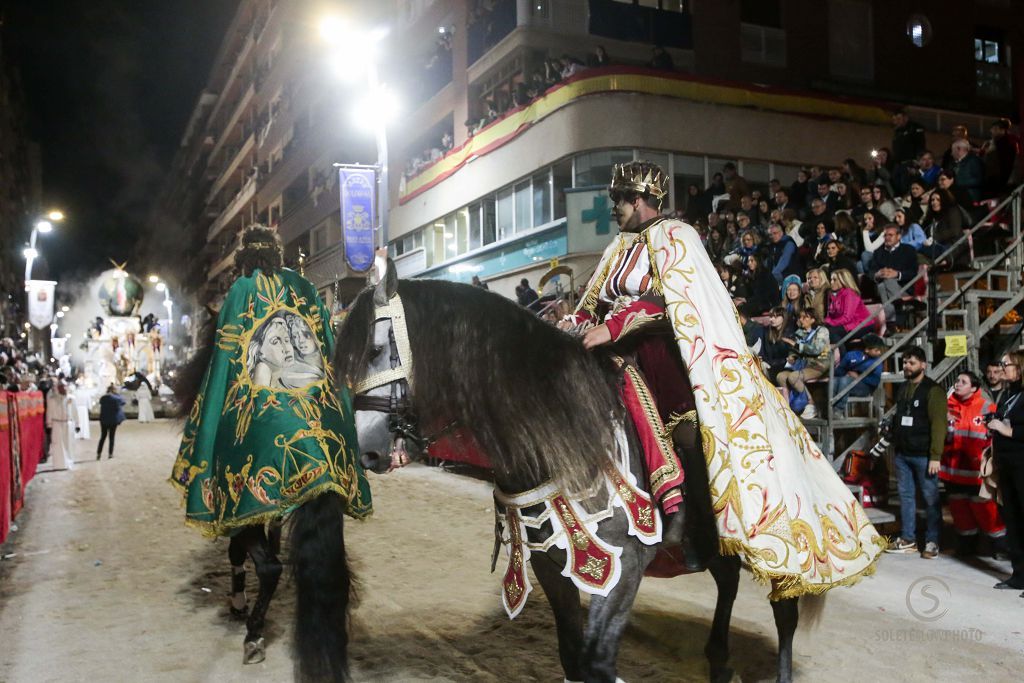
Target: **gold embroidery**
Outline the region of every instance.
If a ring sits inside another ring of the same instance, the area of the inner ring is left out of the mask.
[[[505,584],[505,589],[509,604],[515,604],[523,593],[523,588],[513,579]]]
[[[577,549],[583,551],[589,547],[590,543],[589,539],[586,534],[579,529],[574,529],[571,534],[572,545]]]
[[[596,558],[589,555],[587,562],[578,568],[579,572],[591,577],[595,581],[601,580],[608,562],[607,558]]]
[[[617,490],[619,495],[625,503],[634,503],[636,499],[635,495],[633,493],[624,483],[620,483]]]
[[[649,506],[641,506],[638,511],[638,517],[641,524],[646,527],[650,527],[653,526],[653,521],[652,508]]]

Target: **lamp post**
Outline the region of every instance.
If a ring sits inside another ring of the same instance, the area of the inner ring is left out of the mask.
[[[169,289],[166,284],[156,275],[149,275],[148,280],[155,285],[155,289],[164,295],[163,305],[167,311],[167,335],[170,339],[173,321],[172,309],[173,311],[173,302],[170,297]]]
[[[33,262],[38,256],[38,251],[36,245],[37,239],[39,234],[45,234],[51,232],[54,227],[53,223],[63,221],[65,216],[61,210],[51,210],[44,217],[40,217],[33,225],[28,246],[23,252],[26,260],[25,282],[31,280],[31,274]]]
[[[366,30],[355,27],[338,17],[327,17],[320,22],[320,35],[331,48],[331,57],[334,62],[336,73],[344,79],[361,81],[366,84],[366,92],[355,113],[357,123],[366,127],[371,127],[375,137],[378,175],[378,246],[386,248],[388,244],[389,216],[389,182],[387,125],[396,112],[397,104],[392,92],[380,81],[376,55],[377,44],[387,35],[387,29],[379,28]]]

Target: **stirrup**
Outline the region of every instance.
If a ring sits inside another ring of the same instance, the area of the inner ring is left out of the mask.
[[[250,664],[262,663],[265,659],[265,640],[262,636],[254,640],[245,642],[244,647],[243,664],[247,665]]]

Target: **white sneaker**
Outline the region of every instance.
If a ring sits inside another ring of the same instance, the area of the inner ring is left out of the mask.
[[[806,419],[812,419],[817,417],[817,414],[815,406],[811,401],[807,405],[801,414],[801,418]]]

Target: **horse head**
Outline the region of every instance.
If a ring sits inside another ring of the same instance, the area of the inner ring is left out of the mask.
[[[379,473],[385,472],[408,463],[412,459],[409,447],[417,445],[418,439],[414,421],[409,410],[410,401],[411,357],[401,301],[397,294],[397,278],[393,262],[389,258],[378,271],[379,280],[373,289],[373,318],[367,340],[368,347],[362,352],[364,366],[358,369],[361,380],[354,386],[354,403],[357,433],[360,445],[362,463],[366,468]]]

